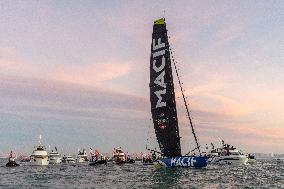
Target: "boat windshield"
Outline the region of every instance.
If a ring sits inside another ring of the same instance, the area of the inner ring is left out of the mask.
[[[39,147],[38,146],[36,150],[40,151],[44,151],[44,148],[40,146]]]

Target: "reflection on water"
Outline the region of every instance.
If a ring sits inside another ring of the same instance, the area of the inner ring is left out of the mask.
[[[37,187],[54,188],[143,188],[284,188],[284,162],[274,160],[258,161],[256,164],[239,167],[221,166],[211,166],[205,169],[170,168],[164,169],[156,169],[151,166],[144,166],[140,163],[124,165],[118,165],[112,164],[96,166],[88,166],[88,164],[69,164],[51,165],[44,167],[36,166],[32,166],[27,163],[23,163],[20,167],[12,168],[5,167],[6,160],[0,160],[0,170],[1,174],[0,181],[0,188],[33,188]]]

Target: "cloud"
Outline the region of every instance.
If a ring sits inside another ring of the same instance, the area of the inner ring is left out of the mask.
[[[17,77],[1,77],[0,87],[1,101],[7,106],[6,108],[12,107],[14,103],[24,106],[32,106],[30,107],[49,111],[48,108],[51,110],[59,109],[58,112],[64,113],[65,109],[67,114],[73,113],[66,110],[70,109],[73,110],[76,115],[76,108],[81,109],[84,111],[93,110],[101,110],[105,109],[114,110],[125,110],[142,111],[146,109],[145,102],[145,98],[120,92],[115,92],[107,89],[96,87],[87,87],[79,85],[56,81]],[[12,104],[5,103],[7,99]],[[113,114],[110,111],[109,114]]]
[[[50,73],[50,78],[52,78],[55,80],[73,83],[76,83],[86,85],[93,85],[101,81],[112,80],[127,74],[129,72],[130,68],[129,64],[125,63],[99,63],[99,64],[77,65],[70,65],[58,66],[56,70],[54,72]]]
[[[40,70],[35,69],[32,65],[28,64],[24,64],[20,63],[17,61],[16,60],[0,59],[0,74],[9,75],[21,75],[25,76],[33,74],[37,73],[35,72]]]
[[[27,63],[23,61],[13,60],[0,59],[0,74],[8,76],[31,77],[39,78],[49,80],[60,81],[85,85],[95,85],[103,81],[112,80],[128,74],[130,70],[130,64],[126,62],[120,63],[115,62],[113,63],[108,62],[100,63],[75,65],[73,64],[68,65],[66,64],[61,64],[57,65],[53,64],[45,65],[38,63]]]
[[[14,55],[16,53],[16,49],[12,47],[0,47],[0,59],[5,56]]]

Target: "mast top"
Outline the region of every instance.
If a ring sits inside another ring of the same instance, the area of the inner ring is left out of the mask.
[[[161,18],[159,19],[154,21],[154,24],[157,25],[164,25],[165,23],[165,18]]]

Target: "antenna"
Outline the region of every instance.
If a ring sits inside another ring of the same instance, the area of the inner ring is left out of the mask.
[[[163,10],[163,18],[165,18],[166,10]]]
[[[40,133],[39,138],[39,144],[41,144],[41,141],[42,137]]]

